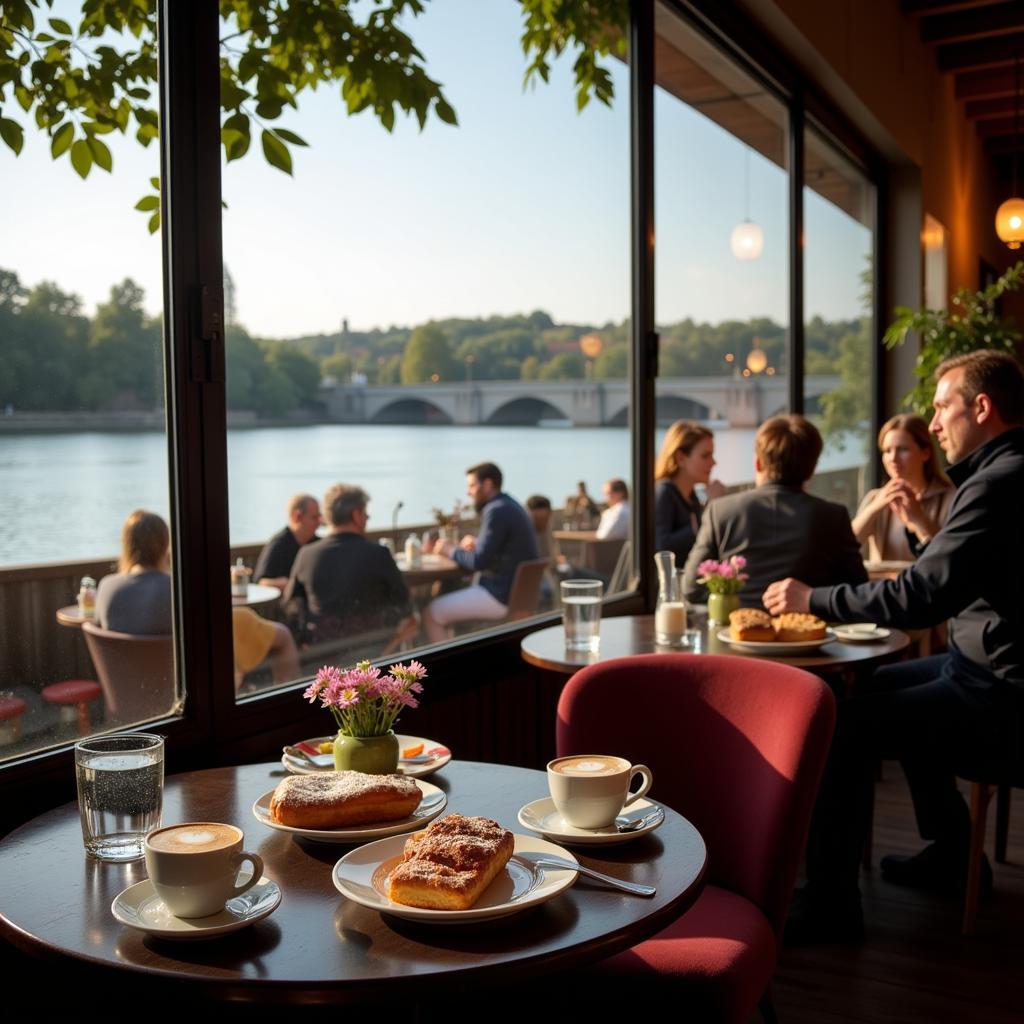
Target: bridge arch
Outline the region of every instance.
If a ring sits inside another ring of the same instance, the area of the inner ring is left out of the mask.
[[[421,398],[402,398],[384,405],[375,412],[369,420],[372,424],[418,425],[450,425],[453,421],[450,415],[433,403]]]
[[[658,395],[656,399],[656,425],[661,426],[666,426],[680,419],[686,419],[702,421],[715,418],[713,410],[706,405],[693,399],[676,395]]]
[[[485,422],[489,425],[536,425],[544,420],[552,420],[563,421],[569,419],[565,413],[549,402],[533,397],[526,396],[513,399],[499,406],[490,413]]]

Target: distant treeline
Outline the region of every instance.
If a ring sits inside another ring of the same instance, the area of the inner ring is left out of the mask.
[[[315,408],[321,378],[382,384],[477,380],[558,380],[583,378],[620,379],[627,375],[629,324],[556,324],[546,312],[538,311],[525,315],[433,321],[413,328],[396,327],[276,340],[255,339],[237,324],[228,327],[226,338],[228,407],[277,417],[299,408]],[[142,410],[158,408],[162,402],[161,324],[143,312],[144,291],[129,279],[112,287],[109,299],[91,319],[83,314],[81,299],[46,281],[26,289],[13,272],[0,269],[0,406],[26,410]],[[713,325],[686,320],[661,328],[659,373],[669,377],[717,376],[741,366],[755,344],[766,353],[769,367],[785,366],[786,329],[768,318],[725,322]],[[856,426],[866,415],[870,341],[865,320],[826,321],[816,317],[806,325],[807,374],[840,374],[845,384],[822,403],[828,427]]]

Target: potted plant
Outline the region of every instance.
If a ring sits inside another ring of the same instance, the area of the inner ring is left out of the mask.
[[[1006,292],[1017,290],[1024,281],[1024,262],[1017,262],[992,284],[976,292],[961,287],[953,296],[949,310],[930,310],[924,307],[915,311],[907,307],[895,307],[896,318],[883,335],[883,341],[889,350],[904,343],[911,331],[919,335],[921,344],[914,371],[919,383],[903,398],[904,404],[927,418],[931,415],[935,387],[934,372],[939,364],[950,357],[985,348],[1005,351],[1015,356],[1021,335],[1010,322],[999,315],[997,308],[998,301]]]
[[[742,571],[746,566],[746,559],[741,556],[732,556],[729,560],[718,562],[710,559],[699,563],[697,582],[708,589],[708,617],[710,622],[721,625],[728,625],[730,612],[740,607],[739,591],[750,576]]]
[[[426,677],[426,669],[418,662],[391,665],[386,676],[366,660],[349,669],[324,666],[303,695],[312,703],[319,699],[322,707],[329,708],[339,728],[334,743],[335,769],[360,771],[369,774],[392,774],[396,772],[399,758],[399,743],[392,729],[401,710],[419,706],[415,695],[422,692],[421,680]]]

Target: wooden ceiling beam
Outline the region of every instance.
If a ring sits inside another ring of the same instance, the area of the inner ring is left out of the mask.
[[[1024,55],[1024,31],[1010,34],[967,42],[942,45],[938,47],[938,70],[945,72],[988,67],[995,65],[1012,63],[1018,57]]]
[[[927,15],[986,6],[992,3],[992,0],[901,0],[901,9],[904,14],[911,15]]]
[[[999,119],[978,121],[976,128],[978,135],[982,138],[990,138],[1008,136],[1024,135],[1024,123],[1017,120],[1013,117]]]
[[[970,100],[1002,96],[1014,96],[1016,87],[1013,66],[1009,67],[972,72],[958,73],[955,77],[955,98]]]
[[[1017,103],[1016,97],[1011,95],[997,98],[968,101],[965,106],[965,113],[968,118],[978,120],[995,118],[1014,114]]]
[[[1024,29],[1024,0],[1013,0],[1009,2],[994,3],[975,9],[957,11],[953,13],[929,16],[922,19],[920,25],[921,40],[926,43],[948,43],[984,37]]]

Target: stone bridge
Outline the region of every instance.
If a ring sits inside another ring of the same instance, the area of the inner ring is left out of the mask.
[[[625,426],[628,420],[629,390],[626,380],[576,380],[568,381],[475,381],[431,383],[410,386],[345,384],[323,386],[320,394],[330,419],[342,423],[484,425],[535,425],[542,421],[568,421],[574,426]],[[751,427],[787,408],[787,377],[777,375],[769,377],[714,377],[681,379],[661,378],[656,382],[657,418],[660,425],[681,418],[725,422],[734,427]],[[814,399],[838,386],[839,376],[806,377],[806,397]]]

